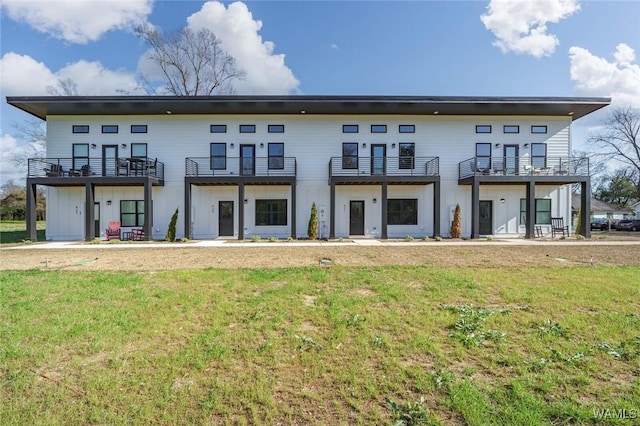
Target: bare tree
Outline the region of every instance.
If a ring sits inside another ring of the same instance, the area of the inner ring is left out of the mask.
[[[48,86],[47,89],[48,94],[54,96],[76,96],[78,93],[77,89],[77,85],[72,79],[69,78],[65,79],[59,79],[56,86]]]
[[[27,166],[27,162],[29,158],[43,158],[46,152],[46,129],[45,122],[39,119],[31,118],[22,123],[18,123],[13,125],[21,140],[27,142],[25,149],[19,154],[15,154],[10,160],[18,167],[23,168]]]
[[[609,160],[613,159],[632,169],[636,175],[640,175],[640,147],[638,139],[640,132],[640,110],[630,106],[617,108],[612,111],[604,122],[602,130],[589,136],[587,142],[596,149],[599,157]]]
[[[237,67],[235,59],[221,48],[221,40],[212,32],[205,28],[195,32],[188,28],[183,29],[177,33],[166,35],[147,24],[136,27],[135,33],[145,41],[150,48],[148,58],[160,67],[166,81],[164,89],[166,93],[177,96],[190,96],[234,93],[233,81],[244,79],[245,71]],[[148,82],[147,76],[142,76],[144,81]]]

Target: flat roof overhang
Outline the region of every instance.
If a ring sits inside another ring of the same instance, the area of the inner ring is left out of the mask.
[[[313,96],[301,95],[279,96],[264,96],[229,95],[225,96],[192,96],[186,97],[164,96],[43,96],[7,97],[7,103],[43,120],[52,115],[84,116],[89,115],[111,115],[230,114],[326,114],[435,115],[566,116],[575,120],[610,104],[611,98],[595,97],[510,97],[408,96]]]

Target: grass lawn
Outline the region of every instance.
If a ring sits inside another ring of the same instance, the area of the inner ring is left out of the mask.
[[[336,267],[236,270],[213,269],[139,273],[132,272],[2,271],[0,278],[0,415],[3,425],[44,424],[371,424],[490,424],[513,425],[580,424],[632,424],[640,409],[640,268],[626,267],[437,268],[428,266]]]
[[[0,244],[19,243],[25,241],[26,237],[26,225],[25,221],[4,221],[0,221]],[[45,241],[45,233],[46,221],[38,221],[36,226],[37,234],[37,241]]]

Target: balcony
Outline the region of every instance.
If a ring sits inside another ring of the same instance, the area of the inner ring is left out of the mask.
[[[154,178],[160,180],[164,180],[164,164],[156,159],[144,158],[74,158],[33,158],[28,160],[28,178],[40,178],[44,184],[48,180],[60,183],[65,181],[69,183],[86,179],[107,178],[104,182],[110,181],[116,185],[119,180],[126,180],[130,178]]]
[[[360,183],[384,181],[389,182],[427,182],[439,177],[439,157],[332,157],[329,164],[329,175],[330,181],[350,181],[354,183]]]
[[[240,182],[258,184],[290,184],[295,181],[297,170],[296,157],[186,157],[185,162],[185,176],[190,183],[213,184],[234,184]]]
[[[571,181],[578,177],[589,177],[589,163],[588,158],[572,157],[474,157],[459,163],[459,181],[465,181],[477,177],[483,177],[482,181],[519,181],[532,179],[551,182],[556,181],[562,182]]]

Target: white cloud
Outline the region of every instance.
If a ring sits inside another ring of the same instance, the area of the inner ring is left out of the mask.
[[[491,0],[487,8],[488,12],[482,15],[481,19],[487,29],[495,34],[497,40],[493,43],[505,53],[511,51],[518,53],[528,54],[538,58],[551,55],[560,42],[555,35],[547,33],[547,23],[556,23],[578,11],[580,7],[577,0],[543,0],[539,1],[525,0]]]
[[[192,15],[187,19],[188,27],[196,31],[202,28],[209,28],[222,42],[223,48],[236,59],[238,66],[246,71],[246,79],[233,84],[238,94],[287,94],[298,90],[299,83],[290,68],[285,65],[285,54],[274,54],[274,43],[263,40],[259,33],[263,22],[254,20],[252,15],[245,4],[241,2],[232,3],[226,8],[221,2],[212,1],[204,4],[200,10]]]
[[[7,52],[0,60],[0,73],[3,77],[0,81],[0,91],[3,96],[27,96],[48,95],[48,88],[57,86],[60,80],[71,79],[77,86],[78,95],[106,95],[117,94],[121,91],[133,93],[138,86],[135,75],[123,70],[112,71],[105,68],[98,62],[90,62],[83,60],[69,64],[57,71],[52,71],[43,63],[38,61],[27,55],[22,55],[11,52]]]
[[[100,39],[103,34],[111,30],[118,30],[129,29],[145,20],[152,10],[153,0],[94,0],[90,1],[84,0],[2,0],[3,6],[10,18],[16,21],[26,23],[38,31],[69,42],[83,44]]]
[[[338,45],[334,43],[331,43],[330,46],[331,49],[334,50],[338,51],[339,49]]]
[[[612,96],[612,104],[640,106],[640,66],[635,62],[635,53],[633,49],[622,42],[616,48],[611,62],[606,59],[594,55],[586,49],[579,47],[570,47],[569,54],[571,63],[570,70],[571,79],[576,82],[576,88],[582,95],[593,96]]]
[[[22,157],[29,148],[27,145],[20,145],[17,140],[13,136],[6,134],[0,135],[0,183],[5,183],[10,180],[14,180],[15,184],[22,184],[25,176],[25,169],[15,165],[12,159],[15,157]]]

